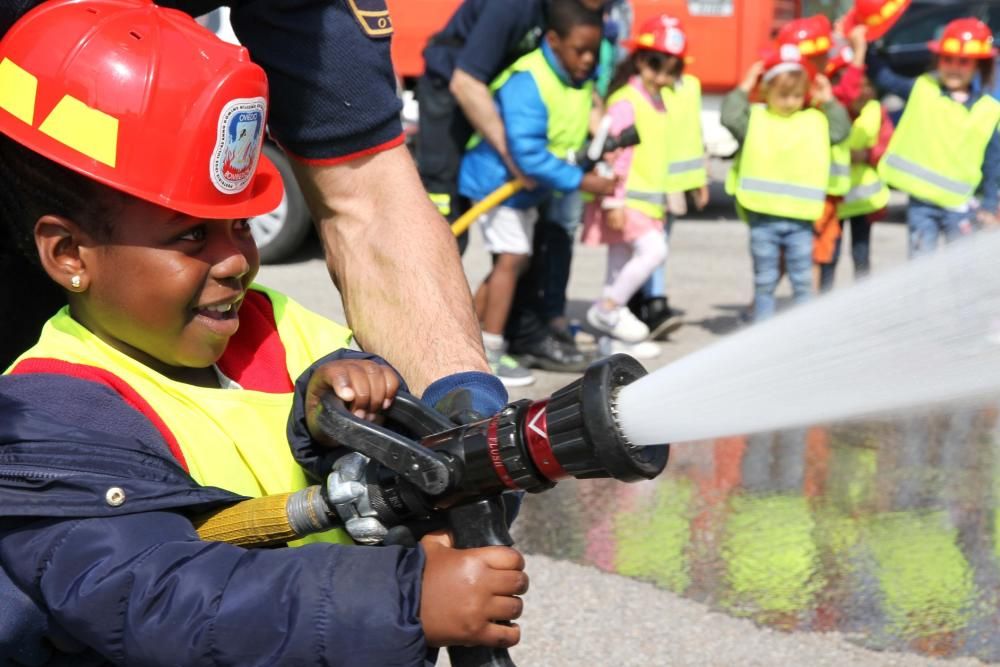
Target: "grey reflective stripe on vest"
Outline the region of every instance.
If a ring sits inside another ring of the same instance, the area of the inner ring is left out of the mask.
[[[702,169],[704,166],[704,158],[700,156],[700,157],[673,162],[669,164],[668,173],[674,175]]]
[[[825,201],[827,195],[825,189],[811,187],[766,180],[757,178],[742,177],[739,182],[739,188],[745,191],[769,194],[784,195],[810,201]]]
[[[659,206],[666,206],[667,201],[667,197],[665,193],[657,193],[627,190],[625,194],[625,199],[631,199]]]
[[[884,184],[880,181],[874,181],[874,182],[853,188],[844,195],[843,200],[846,203],[857,201],[873,196],[881,191]]]
[[[838,177],[850,177],[850,166],[836,163],[831,163],[830,170],[831,176]]]
[[[887,165],[909,175],[922,180],[930,184],[957,195],[968,196],[972,194],[972,187],[961,182],[953,180],[895,154],[890,154],[885,157]]]

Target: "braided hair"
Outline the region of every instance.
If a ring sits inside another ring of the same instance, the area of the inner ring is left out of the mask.
[[[0,287],[0,321],[5,325],[0,341],[0,372],[37,340],[42,324],[67,302],[64,292],[43,270],[34,241],[34,227],[38,219],[46,215],[57,215],[73,220],[97,240],[109,240],[111,233],[114,210],[126,196],[41,156],[0,133]]]

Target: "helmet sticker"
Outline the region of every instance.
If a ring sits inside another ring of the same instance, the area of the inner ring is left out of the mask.
[[[672,53],[681,53],[685,50],[686,42],[684,33],[675,27],[669,27],[666,33],[665,47]]]
[[[249,185],[256,170],[260,152],[266,112],[266,100],[262,97],[240,98],[232,100],[223,107],[219,117],[216,147],[212,154],[210,166],[210,177],[216,189],[225,194],[236,194],[241,192]]]

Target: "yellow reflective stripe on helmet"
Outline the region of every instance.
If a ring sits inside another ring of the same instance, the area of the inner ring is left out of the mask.
[[[101,111],[88,106],[81,101],[69,95],[65,95],[39,127],[39,131],[93,159],[115,168],[117,151],[118,119]]]
[[[34,111],[37,87],[37,77],[23,69],[8,58],[4,58],[0,65],[0,107],[28,125],[32,125],[34,120]]]

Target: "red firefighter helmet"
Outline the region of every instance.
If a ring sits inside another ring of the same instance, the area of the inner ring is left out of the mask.
[[[838,44],[833,49],[827,64],[825,72],[826,76],[831,77],[841,70],[851,65],[855,55],[853,48],[847,44]]]
[[[762,81],[766,82],[783,72],[804,71],[811,77],[811,73],[807,67],[807,63],[795,43],[775,43],[769,45],[762,50],[761,57],[763,64]]]
[[[777,38],[778,44],[795,44],[803,57],[810,57],[827,53],[833,47],[833,38],[832,27],[828,18],[822,14],[809,17],[796,19],[784,25],[779,31]]]
[[[282,182],[275,168],[260,152],[265,129],[268,90],[264,70],[251,62],[246,49],[223,42],[183,12],[158,7],[147,0],[53,0],[40,5],[16,22],[0,43],[0,131],[35,152],[106,185],[161,206],[201,218],[243,218],[270,212],[281,202]]]
[[[664,14],[650,18],[644,22],[634,37],[629,40],[629,47],[633,52],[637,50],[649,50],[685,58],[687,51],[687,37],[679,19]]]
[[[993,35],[991,29],[985,24],[976,18],[959,18],[946,25],[939,39],[928,43],[929,50],[938,55],[946,55],[978,59],[994,58],[999,51],[993,46]]]
[[[911,4],[911,0],[855,0],[854,6],[844,16],[843,30],[845,34],[849,34],[858,24],[867,26],[866,36],[869,41],[874,41],[882,37],[897,21]]]

